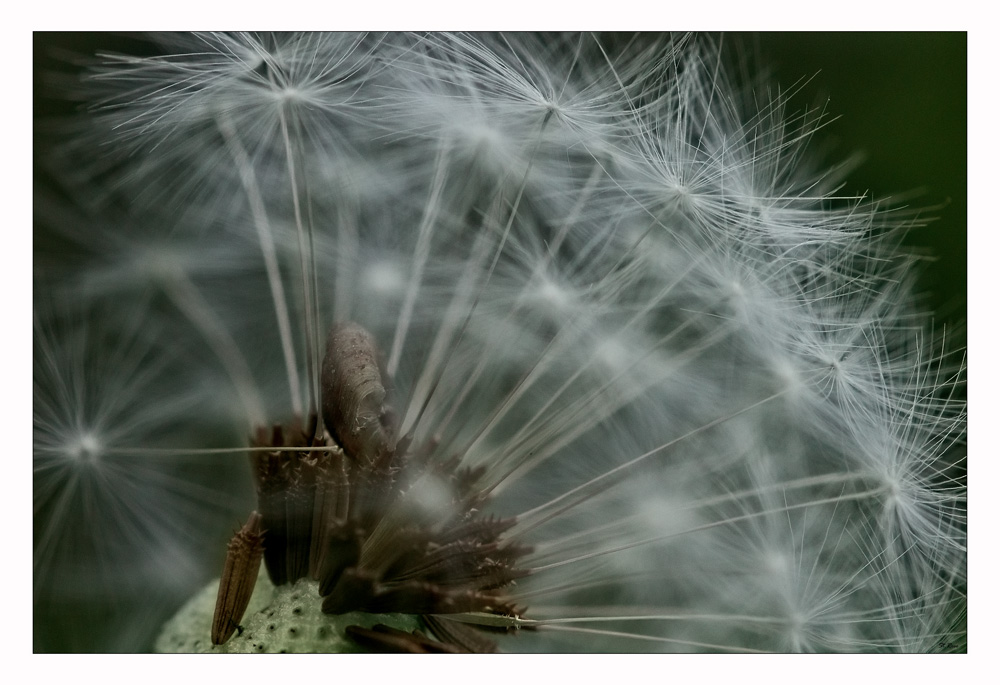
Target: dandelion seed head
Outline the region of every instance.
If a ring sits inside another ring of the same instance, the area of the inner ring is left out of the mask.
[[[542,302],[557,312],[561,312],[569,309],[573,302],[572,294],[559,283],[551,279],[543,277],[536,291],[536,297]]]
[[[922,338],[926,325],[910,303],[912,260],[899,253],[895,235],[921,219],[834,195],[838,173],[805,167],[805,142],[823,122],[811,114],[788,120],[786,97],[734,83],[712,39],[667,36],[619,43],[600,36],[271,34],[159,35],[160,57],[104,56],[90,74],[92,128],[70,140],[63,158],[88,157],[78,172],[60,175],[68,201],[86,197],[87,221],[39,201],[52,233],[82,252],[71,270],[57,254],[43,254],[37,276],[56,300],[78,294],[80,313],[71,323],[45,305],[36,314],[35,460],[36,598],[46,608],[71,595],[86,600],[88,582],[132,603],[145,583],[159,619],[215,574],[227,538],[251,510],[261,512],[268,598],[310,587],[310,613],[344,645],[415,650],[891,651],[934,647],[932,635],[958,635],[964,600],[964,361],[952,366]],[[359,619],[347,628],[323,616],[409,614],[420,635]],[[217,649],[213,618],[184,628],[174,647]],[[286,636],[303,624],[293,609],[274,623]],[[256,607],[244,625],[267,630]],[[177,616],[201,616],[198,600]]]
[[[71,460],[85,464],[93,463],[99,460],[102,450],[102,446],[97,434],[88,431],[82,433],[73,440],[64,446],[64,451]]]
[[[799,368],[785,359],[777,360],[774,366],[775,376],[779,382],[779,386],[788,398],[789,403],[795,403],[802,399],[802,393],[807,390],[809,386],[806,379]]]
[[[367,269],[366,280],[372,291],[384,295],[400,295],[404,291],[405,283],[398,266],[385,261],[375,263]]]

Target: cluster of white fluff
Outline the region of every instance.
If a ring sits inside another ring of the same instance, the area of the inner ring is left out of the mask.
[[[240,35],[155,35],[160,57],[103,56],[84,82],[94,115],[51,161],[63,189],[36,200],[40,233],[35,253],[35,649],[136,649],[146,647],[169,612],[220,568],[225,540],[254,505],[244,449],[253,426],[286,421],[317,406],[317,362],[328,326],[351,319],[370,329],[382,347],[404,433],[440,438],[439,456],[486,468],[478,486],[492,494],[488,510],[518,519],[504,539],[534,546],[510,597],[527,612],[499,647],[515,651],[933,651],[965,648],[964,363],[953,363],[909,303],[909,259],[897,250],[897,233],[918,219],[911,213],[881,211],[861,198],[838,198],[835,173],[805,167],[804,148],[819,123],[814,116],[787,122],[780,101],[762,102],[749,85],[730,83],[717,44],[699,37],[610,41],[589,35]]]

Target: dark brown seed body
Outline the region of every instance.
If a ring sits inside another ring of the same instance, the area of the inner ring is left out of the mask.
[[[303,430],[301,422],[297,420],[287,427],[275,426],[269,431],[261,428],[251,443],[254,448],[266,447],[274,450],[252,452],[251,459],[258,494],[258,508],[263,519],[262,525],[267,529],[264,559],[270,578],[275,585],[293,582],[309,574],[311,549],[315,546],[313,524],[316,514],[315,496],[317,479],[321,477],[319,472],[329,468],[331,454],[324,452],[311,453],[281,451],[282,447],[326,446],[325,440],[315,440]],[[317,535],[324,531],[322,527],[314,531]]]
[[[431,640],[417,631],[409,633],[392,628],[383,624],[377,624],[370,629],[355,625],[347,626],[345,633],[363,646],[377,652],[400,653],[461,653],[461,649],[453,645],[438,641]]]
[[[214,645],[224,644],[236,630],[252,596],[260,565],[263,549],[262,543],[263,535],[261,528],[262,516],[254,510],[243,527],[230,540],[223,572],[221,577],[212,627],[211,639]]]
[[[486,637],[474,627],[442,617],[431,615],[425,615],[423,620],[433,634],[443,642],[457,648],[458,650],[473,653],[495,653],[497,649],[496,642]]]
[[[377,344],[369,332],[356,323],[345,323],[333,327],[329,334],[321,373],[322,411],[326,427],[350,459],[379,464],[392,455],[395,447],[395,437],[391,410],[385,405],[386,395],[377,358]]]

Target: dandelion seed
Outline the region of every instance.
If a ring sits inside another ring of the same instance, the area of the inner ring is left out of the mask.
[[[260,528],[262,517],[256,512],[252,512],[247,521],[230,542],[225,565],[220,580],[219,592],[212,624],[212,643],[216,645],[224,644],[237,629],[250,601],[257,578],[262,554],[262,532]]]

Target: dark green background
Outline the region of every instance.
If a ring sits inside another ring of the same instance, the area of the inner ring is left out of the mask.
[[[938,218],[928,226],[911,230],[905,243],[929,260],[921,268],[918,284],[919,303],[935,313],[936,326],[947,325],[952,343],[964,344],[964,323],[966,316],[967,248],[967,38],[965,33],[817,33],[730,34],[723,38],[727,47],[739,46],[756,53],[758,66],[770,72],[777,83],[788,88],[804,77],[810,79],[793,98],[791,109],[798,110],[823,104],[832,122],[821,131],[817,140],[832,145],[831,161],[861,152],[864,161],[848,175],[845,193],[866,193],[875,198],[906,195],[907,206],[930,208],[926,215]]]

